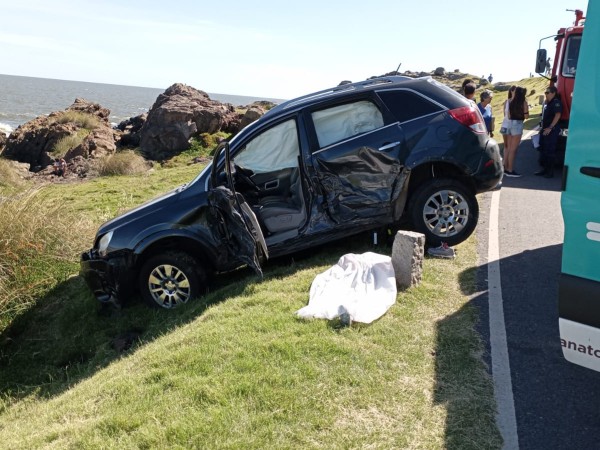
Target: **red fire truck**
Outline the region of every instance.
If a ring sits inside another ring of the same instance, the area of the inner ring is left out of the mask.
[[[536,73],[550,80],[550,85],[555,85],[563,105],[563,111],[559,125],[561,129],[557,150],[563,159],[566,145],[571,107],[581,40],[585,21],[584,13],[580,10],[574,10],[575,20],[574,25],[566,28],[560,28],[556,34],[541,39],[536,57]],[[553,63],[550,64],[546,49],[541,48],[542,41],[553,37],[556,42],[556,48]]]

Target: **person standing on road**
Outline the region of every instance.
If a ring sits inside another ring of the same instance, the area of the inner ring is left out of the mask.
[[[508,137],[507,130],[509,122],[509,109],[508,111],[510,101],[513,95],[517,85],[512,85],[508,91],[508,97],[505,101],[503,105],[504,117],[501,125],[500,132],[503,138],[503,161],[505,171],[506,169],[506,165],[505,150],[507,147]]]
[[[535,175],[550,178],[554,177],[554,171],[555,157],[557,142],[560,131],[558,125],[562,112],[562,104],[558,96],[557,90],[555,86],[550,86],[545,91],[545,101],[543,109],[540,136],[540,163],[542,170],[535,172]]]
[[[516,87],[512,98],[509,102],[509,119],[507,129],[507,145],[505,148],[505,175],[512,177],[519,177],[522,175],[514,170],[514,164],[516,153],[520,143],[524,127],[524,121],[529,117],[529,108],[526,99],[526,88],[520,87]]]
[[[480,102],[477,104],[480,111],[484,120],[487,130],[488,134],[493,138],[493,132],[492,125],[493,117],[491,104],[493,93],[487,89],[480,93]]]

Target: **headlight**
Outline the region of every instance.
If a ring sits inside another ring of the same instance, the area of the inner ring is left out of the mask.
[[[110,231],[102,236],[98,244],[98,252],[101,257],[105,257],[106,256],[108,247],[113,235],[113,231]]]

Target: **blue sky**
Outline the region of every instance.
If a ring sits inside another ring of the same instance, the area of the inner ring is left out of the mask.
[[[358,81],[395,70],[401,62],[401,70],[430,71],[437,67],[488,76],[492,72],[495,81],[514,81],[528,76],[533,70],[539,40],[573,23],[574,14],[565,9],[587,9],[587,0],[568,0],[478,2],[457,0],[401,1],[306,0],[297,2],[232,0],[219,2],[135,0],[52,0],[0,0],[1,21],[0,34],[0,73],[6,74],[162,88],[181,82],[207,92],[273,98],[290,98],[336,85],[343,80]],[[555,43],[550,38],[545,45],[550,50]]]

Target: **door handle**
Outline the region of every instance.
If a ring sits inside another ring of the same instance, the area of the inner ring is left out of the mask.
[[[396,146],[400,144],[400,141],[398,141],[384,145],[377,150],[382,151],[383,151]]]
[[[270,190],[275,189],[279,187],[279,180],[271,180],[273,181],[269,181],[264,184],[264,189],[266,190]]]
[[[580,169],[580,173],[590,176],[598,178],[600,178],[600,167],[581,167]]]

